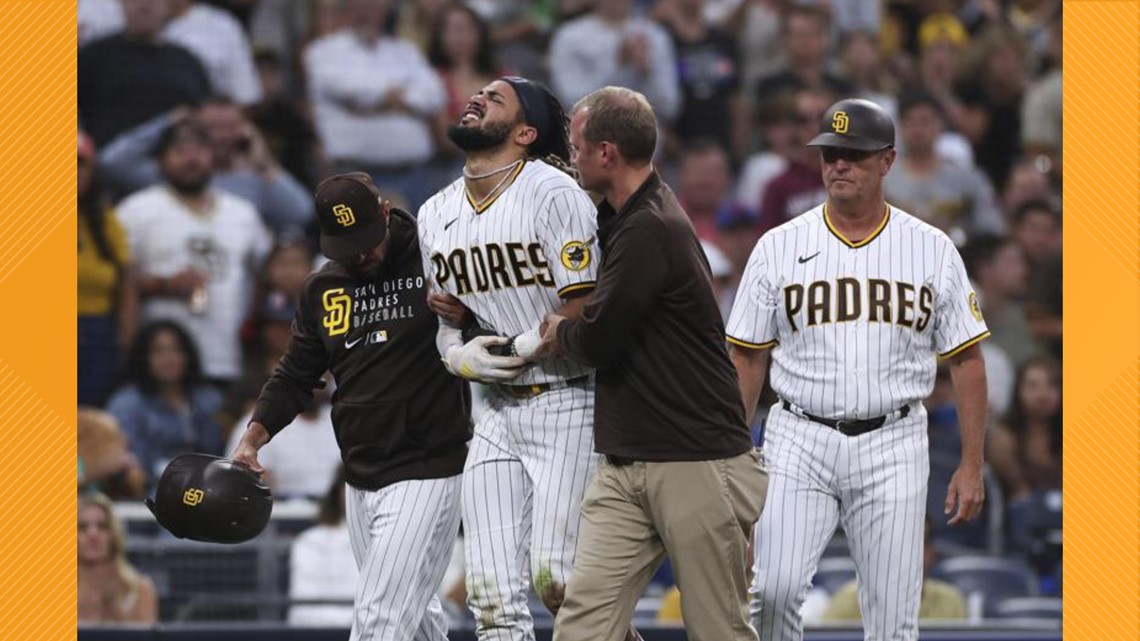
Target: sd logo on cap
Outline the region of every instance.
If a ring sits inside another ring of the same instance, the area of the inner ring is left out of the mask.
[[[383,241],[387,231],[387,217],[380,193],[366,172],[354,172],[330,176],[318,185],[314,199],[320,230],[320,249],[331,260],[342,261],[370,251]]]

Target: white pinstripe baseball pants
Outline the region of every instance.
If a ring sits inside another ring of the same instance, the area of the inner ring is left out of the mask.
[[[532,583],[548,608],[560,606],[573,563],[577,539],[582,496],[595,473],[597,457],[593,450],[594,384],[591,380],[519,400],[493,390],[488,396],[487,407],[476,426],[464,473],[462,503],[468,604],[475,615],[479,640],[534,641],[533,621],[528,605],[528,583]]]
[[[346,486],[346,513],[351,545],[359,571],[350,641],[446,641],[448,626],[437,592],[447,567],[459,528],[461,475],[446,478],[404,481],[373,491]]]
[[[803,638],[803,627],[799,612],[822,554],[840,522],[844,527],[856,566],[866,641],[915,641],[923,570],[923,538],[929,465],[925,411],[921,404],[908,416],[868,433],[853,438],[785,410],[777,403],[769,413],[764,442],[769,469],[768,502],[756,526],[756,558],[752,612],[760,638],[766,641],[798,641]]]

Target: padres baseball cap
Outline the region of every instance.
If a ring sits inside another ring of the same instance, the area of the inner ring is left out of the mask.
[[[825,112],[821,124],[821,133],[811,140],[807,145],[818,147],[835,147],[867,151],[877,151],[893,147],[895,142],[895,126],[890,116],[878,105],[868,100],[855,98],[842,100],[834,104]]]
[[[320,230],[320,249],[331,261],[343,260],[372,250],[383,240],[387,232],[387,222],[379,191],[367,174],[361,171],[330,176],[318,185],[314,199]]]

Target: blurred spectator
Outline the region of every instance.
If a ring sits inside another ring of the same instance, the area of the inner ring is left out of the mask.
[[[265,262],[257,295],[258,306],[246,325],[246,343],[251,343],[241,377],[228,391],[222,417],[225,424],[234,425],[242,415],[250,411],[257,396],[277,366],[291,337],[291,328],[299,295],[313,265],[313,251],[302,236],[288,234],[280,237]]]
[[[79,46],[81,47],[94,41],[117,33],[122,30],[125,21],[120,0],[78,0],[77,13],[78,28],[77,33]]]
[[[203,104],[194,117],[206,130],[210,142],[212,172],[211,187],[236,195],[254,205],[263,221],[275,230],[307,226],[313,219],[312,200],[308,190],[279,166],[258,129],[248,120],[236,104],[224,98],[211,98]],[[189,109],[179,109],[167,115],[160,116],[117,137],[100,156],[101,166],[120,194],[131,193],[161,182],[163,177],[159,161],[154,158],[154,150],[168,129],[190,118]]]
[[[497,63],[533,81],[549,84],[549,73],[546,57],[550,29],[557,22],[562,22],[578,16],[584,11],[583,4],[592,4],[593,0],[466,0],[466,4],[476,11],[489,26],[492,45],[497,55]]]
[[[879,31],[881,25],[884,2],[835,2],[827,0],[817,2],[817,4],[827,7],[832,15],[836,30],[842,34],[859,31],[873,33]]]
[[[704,240],[715,240],[717,236],[716,221],[722,210],[739,206],[729,201],[732,176],[729,158],[724,148],[712,140],[698,140],[685,147],[681,157],[677,183],[677,196],[696,230],[698,237]]]
[[[187,328],[201,351],[204,374],[220,384],[231,382],[241,374],[239,330],[248,310],[255,276],[271,240],[251,202],[209,186],[213,170],[209,134],[196,120],[184,120],[165,129],[156,147],[165,183],[147,188],[122,201],[118,211],[138,270],[144,319],[171,318]]]
[[[1026,258],[1029,268],[1029,281],[1026,311],[1032,334],[1038,342],[1048,347],[1055,357],[1060,358],[1062,353],[1063,325],[1063,271],[1061,250],[1062,236],[1062,221],[1060,212],[1046,201],[1030,201],[1023,204],[1014,214],[1014,235]]]
[[[1014,165],[1005,184],[1001,197],[1001,204],[1008,221],[1026,203],[1032,201],[1051,201],[1053,196],[1047,176],[1036,165],[1032,159],[1027,159]]]
[[[80,407],[77,413],[77,447],[79,471],[78,487],[80,491],[98,491],[116,500],[142,498],[146,484],[146,474],[130,451],[128,441],[119,424],[111,414],[97,409]]]
[[[923,401],[927,414],[928,447],[932,454],[940,453],[952,457],[960,456],[961,449],[961,436],[955,396],[948,366],[945,362],[940,362],[937,368],[935,382],[930,396]]]
[[[788,221],[821,204],[826,200],[827,193],[822,180],[819,151],[805,145],[819,133],[823,115],[833,101],[832,96],[822,91],[808,89],[797,91],[794,98],[796,124],[788,167],[768,183],[761,201],[759,216],[759,231],[763,233]]]
[[[138,291],[128,251],[126,236],[115,215],[107,209],[96,176],[94,144],[86,134],[78,132],[78,217],[77,294],[78,328],[77,337],[78,401],[82,405],[101,406],[109,392],[120,354],[130,342],[138,322]]]
[[[943,115],[936,100],[926,92],[908,92],[901,96],[899,102],[899,133],[905,150],[884,181],[885,198],[894,205],[947,232],[960,246],[967,235],[984,232],[999,233],[1004,232],[1005,224],[992,187],[985,175],[976,170],[949,163],[936,154],[935,144],[944,127]]]
[[[214,93],[228,98],[241,105],[251,105],[261,100],[261,86],[254,67],[251,48],[242,26],[234,16],[228,12],[194,0],[168,0],[171,10],[171,17],[163,32],[167,41],[183,46],[199,58],[206,69]]]
[[[884,63],[878,44],[876,32],[859,30],[845,33],[842,40],[840,55],[841,69],[845,77],[853,84],[852,96],[868,99],[882,107],[893,116],[897,114],[895,95],[898,91],[897,83]]]
[[[78,605],[78,621],[80,625],[133,623],[140,624],[153,624],[157,622],[158,604],[155,587],[151,580],[137,571],[126,559],[126,539],[122,525],[115,515],[112,502],[105,496],[96,493],[80,495],[78,501],[77,583]]]
[[[956,402],[947,366],[940,362],[932,394],[924,401],[928,416],[928,442],[932,456],[940,453],[944,455],[943,460],[957,460],[961,451],[961,439]],[[984,341],[981,345],[985,361],[988,409],[991,417],[1000,416],[1008,409],[1014,385],[1015,371],[1008,358],[1001,349]]]
[[[552,88],[567,108],[593,90],[609,85],[621,86],[636,90],[645,95],[662,123],[671,123],[677,118],[682,105],[673,45],[667,32],[658,24],[633,15],[633,0],[606,0],[595,5],[591,13],[563,24],[553,35],[549,53]]]
[[[931,521],[928,516],[925,521],[924,554],[924,572],[918,616],[919,620],[964,621],[967,617],[967,604],[964,596],[958,588],[944,581],[930,578],[930,574],[937,560],[937,554]],[[852,580],[837,590],[832,599],[829,607],[823,618],[824,622],[861,622],[862,618],[858,597],[857,581]]]
[[[1006,4],[1005,16],[1013,27],[1033,50],[1042,52],[1048,48],[1049,29],[1053,26],[1054,21],[1060,17],[1062,0],[1012,0]]]
[[[432,38],[443,13],[447,8],[455,6],[452,0],[408,0],[400,3],[397,14],[395,34],[398,38],[414,44],[429,58]]]
[[[728,257],[713,243],[703,239],[701,245],[709,265],[714,293],[720,307],[723,320],[727,321],[728,316],[734,301],[731,292],[735,284],[733,266]]]
[[[1062,43],[1062,15],[1059,3],[1048,30],[1048,59],[1052,66],[1049,71],[1035,82],[1026,95],[1022,107],[1022,119],[1021,140],[1025,156],[1035,160],[1040,170],[1047,171],[1059,184],[1062,177],[1063,148],[1062,125],[1062,84],[1063,66]]]
[[[795,145],[798,119],[795,98],[787,96],[777,100],[769,101],[759,111],[756,118],[761,134],[762,151],[755,153],[747,159],[739,176],[736,199],[742,205],[754,211],[759,211],[763,194],[769,182],[786,170]]]
[[[302,99],[287,91],[279,56],[271,51],[266,50],[255,53],[255,63],[262,88],[262,101],[248,109],[249,118],[262,133],[271,156],[280,160],[282,167],[291,175],[309,187],[316,187],[315,171],[317,136]]]
[[[964,262],[971,280],[976,286],[976,294],[992,337],[989,342],[1000,348],[1016,367],[1041,351],[1031,334],[1024,306],[1024,298],[1027,292],[1028,269],[1022,249],[1012,238],[992,235],[980,235],[972,238],[962,251]]]
[[[947,122],[953,124],[964,117],[964,108],[954,92],[954,85],[969,37],[962,23],[951,14],[935,13],[924,20],[919,28],[918,39],[920,50],[917,87],[925,91],[937,101]],[[955,125],[947,129],[937,140],[936,147],[938,155],[950,162],[965,167],[974,167],[974,157],[972,143],[958,132]],[[900,145],[900,153],[905,153],[905,148]]]
[[[129,445],[143,470],[148,476],[148,486],[152,488],[171,459],[180,454],[195,452],[222,456],[224,442],[221,428],[213,417],[221,407],[222,397],[220,391],[203,382],[197,350],[189,334],[175,322],[159,321],[142,328],[131,347],[124,385],[108,400],[107,409],[118,421],[127,436]]]
[[[277,498],[318,498],[326,492],[329,479],[333,477],[341,460],[340,451],[333,429],[329,401],[332,391],[326,386],[332,383],[330,374],[325,374],[326,387],[315,391],[312,402],[289,424],[289,428],[278,434],[259,451],[259,461],[266,471],[265,477]],[[226,452],[235,451],[252,417],[252,408],[232,428]]]
[[[731,32],[739,48],[743,92],[752,108],[755,99],[757,86],[761,79],[779,71],[785,62],[780,34],[781,14],[789,0],[738,0],[736,6],[721,24],[723,28]]]
[[[464,4],[453,3],[447,6],[439,14],[430,37],[428,49],[428,60],[442,80],[446,93],[446,106],[438,115],[434,124],[435,141],[441,154],[452,158],[454,164],[461,165],[463,156],[459,149],[447,138],[447,128],[458,122],[470,98],[504,73],[496,68],[490,37],[489,27],[477,13]],[[459,172],[457,165],[454,174]]]
[[[215,176],[213,186],[244,198],[254,204],[265,223],[278,232],[292,228],[303,228],[315,219],[310,192],[279,165],[258,128],[250,122],[235,103],[220,99],[206,101],[196,116],[207,129],[213,153]]]
[[[766,77],[759,82],[756,93],[756,104],[760,105],[783,94],[809,89],[823,91],[840,96],[850,96],[855,87],[847,80],[833,73],[827,68],[830,24],[826,8],[819,5],[793,5],[784,13],[781,25],[781,34],[786,63],[783,70]],[[818,127],[818,122],[812,123]]]
[[[156,116],[182,105],[197,104],[210,95],[211,87],[205,68],[191,52],[180,46],[164,42],[160,34],[168,16],[168,0],[121,0],[125,18],[124,32],[91,43],[79,50],[77,60],[77,103],[81,124],[99,146],[103,146],[117,135]]]
[[[345,480],[343,466],[338,467],[319,507],[317,524],[298,535],[291,544],[289,598],[296,600],[340,600],[344,604],[294,605],[289,609],[288,624],[297,626],[332,627],[348,628],[353,622],[353,604],[358,574],[358,565],[351,548],[345,506]]]
[[[436,187],[423,181],[423,166],[434,152],[431,121],[445,106],[446,94],[440,79],[414,44],[387,35],[385,30],[393,0],[344,0],[348,27],[310,43],[304,55],[304,65],[317,130],[333,172],[362,171],[369,173],[386,198],[400,195],[415,210]]]
[[[716,245],[727,258],[731,267],[731,276],[724,294],[729,299],[734,299],[738,285],[753,249],[760,235],[757,229],[757,218],[746,209],[738,208],[722,210],[717,220],[718,231]]]
[[[735,41],[730,34],[710,25],[702,12],[707,0],[663,0],[660,4],[659,18],[671,37],[674,46],[682,101],[680,111],[671,131],[682,145],[703,139],[714,140],[735,157],[743,157],[750,149],[749,116],[741,89],[739,57]]]
[[[1012,165],[1020,152],[1021,106],[1027,82],[1026,57],[1025,45],[1016,33],[1002,26],[992,25],[980,34],[970,53],[970,62],[954,87],[961,106],[949,114],[956,129],[972,142],[976,162],[995,185],[1004,185]]]
[[[1025,362],[1018,371],[1012,406],[989,436],[987,451],[988,462],[997,475],[1008,500],[1015,501],[1028,498],[1031,493],[1038,490],[1060,489],[1062,485],[1062,375],[1060,363],[1048,356],[1039,356]]]

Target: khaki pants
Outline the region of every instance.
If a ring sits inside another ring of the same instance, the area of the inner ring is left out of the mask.
[[[764,506],[768,480],[760,451],[754,449],[739,456],[718,460],[686,462],[638,462],[616,467],[603,456],[592,484],[585,493],[575,564],[555,626],[554,641],[620,641],[625,638],[637,602],[666,553],[670,557],[681,596],[681,605],[688,638],[694,641],[756,641],[757,635],[748,619],[748,590],[751,580],[750,540],[752,529]]]

